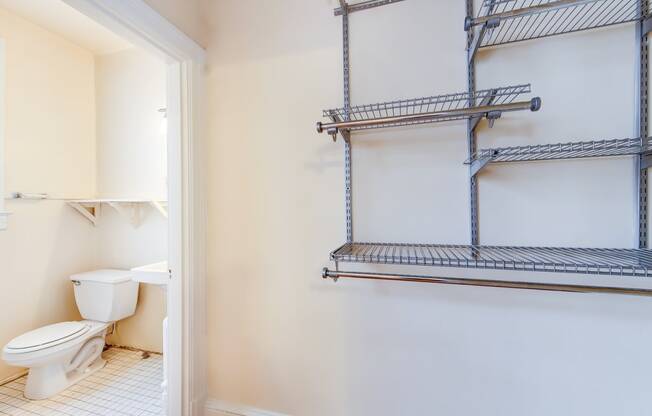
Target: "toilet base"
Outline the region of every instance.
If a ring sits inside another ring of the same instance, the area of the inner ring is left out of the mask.
[[[58,362],[41,367],[33,367],[29,369],[24,393],[24,397],[31,400],[42,400],[47,399],[61,392],[74,384],[91,375],[105,366],[107,362],[101,356],[104,344],[104,337],[97,337],[90,340],[72,357],[70,361]]]

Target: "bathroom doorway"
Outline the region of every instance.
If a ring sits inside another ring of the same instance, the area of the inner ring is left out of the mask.
[[[165,238],[166,258],[157,258],[144,264],[130,263],[129,267],[142,276],[141,295],[148,279],[155,279],[158,286],[162,277],[167,280],[165,298],[168,320],[165,353],[159,361],[165,361],[167,369],[167,415],[193,414],[193,407],[200,408],[202,355],[200,337],[193,336],[200,329],[203,316],[201,252],[202,212],[197,183],[200,161],[198,156],[196,119],[199,106],[197,87],[203,51],[143,2],[107,2],[88,0],[60,0],[66,4],[138,48],[157,57],[164,68],[164,103],[151,109],[159,119],[157,134],[162,135],[165,148],[158,150],[166,157],[165,198],[154,195],[119,198],[88,197],[86,190],[76,195],[54,195],[41,191],[36,186],[5,190],[16,193],[16,200],[8,202],[8,211],[26,210],[9,217],[9,231],[20,228],[20,222],[38,210],[40,204],[61,203],[66,209],[60,211],[68,222],[79,220],[86,226],[102,227],[102,221],[125,220],[124,227],[140,227],[152,218],[159,221],[166,216],[165,237],[154,237],[148,246],[147,251]],[[78,241],[84,241],[78,256],[92,255],[90,247],[97,243],[97,237],[77,223],[70,227],[66,222],[65,233]],[[107,351],[114,361],[125,362],[142,356],[142,351]],[[156,359],[150,355],[147,362],[150,368],[140,368],[137,372],[157,372]],[[66,146],[66,152],[89,151],[91,144],[86,140],[81,148],[74,145]],[[113,325],[107,329],[114,337],[128,335],[119,321],[118,333]],[[83,158],[77,158],[77,162],[69,164],[69,169],[84,172]],[[111,255],[124,260],[124,253],[142,250],[136,246],[126,248],[122,254],[115,250]],[[71,270],[90,270],[95,263],[89,261],[84,265],[66,267]],[[148,172],[133,175],[132,186]],[[91,182],[90,175],[80,174],[80,182]],[[129,328],[133,334],[138,333],[138,323]],[[46,173],[56,180],[56,170],[52,170]],[[123,146],[133,150],[133,143],[125,142]],[[85,282],[71,278],[76,286]],[[55,148],[50,155],[56,158],[59,154]],[[35,2],[19,0],[22,5]],[[56,111],[58,105],[51,105],[52,112]],[[86,35],[93,37],[94,33],[87,31]],[[126,174],[122,182],[130,181]],[[145,415],[149,411],[154,409],[142,409]],[[118,165],[114,172],[120,174]],[[116,111],[125,110],[117,106]],[[81,111],[77,117],[83,119]]]

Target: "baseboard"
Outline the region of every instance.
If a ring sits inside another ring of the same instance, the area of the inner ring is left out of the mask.
[[[24,370],[3,380],[0,380],[0,385],[3,385],[11,382],[28,374],[28,370]]]
[[[207,399],[205,407],[205,416],[290,416],[283,414],[235,404],[225,402],[220,400],[212,399]]]

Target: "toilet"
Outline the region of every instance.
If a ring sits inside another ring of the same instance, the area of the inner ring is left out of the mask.
[[[9,365],[29,368],[24,394],[25,398],[37,400],[46,399],[62,391],[105,366],[105,362],[101,355],[105,345],[106,330],[112,323],[133,315],[136,307],[139,283],[132,281],[132,272],[120,270],[98,270],[71,276],[76,303],[83,320],[57,323],[36,329],[14,338],[3,348],[3,360]]]

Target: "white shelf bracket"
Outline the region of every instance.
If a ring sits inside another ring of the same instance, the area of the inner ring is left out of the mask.
[[[163,218],[167,219],[168,217],[167,203],[158,201],[151,201],[150,203],[153,208],[160,213],[163,217]]]
[[[82,203],[74,201],[68,201],[68,205],[75,209],[77,211],[83,216],[91,222],[93,226],[97,226],[97,224],[101,214],[101,203]]]
[[[119,214],[128,219],[133,227],[138,228],[142,223],[143,218],[142,207],[140,203],[134,202],[107,202],[109,206],[116,210]]]

